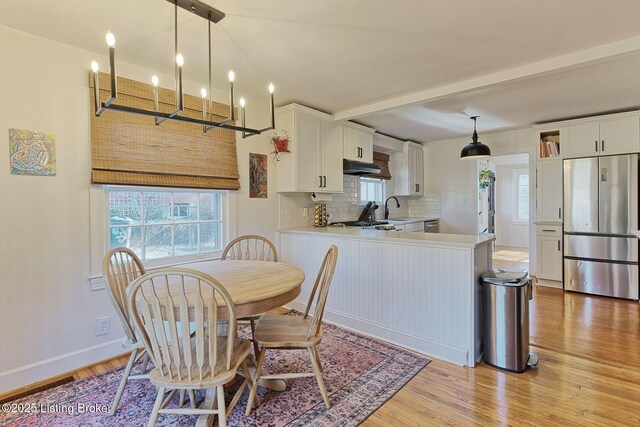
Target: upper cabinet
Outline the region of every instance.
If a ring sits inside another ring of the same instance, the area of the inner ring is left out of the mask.
[[[606,117],[581,122],[568,126],[569,138],[569,151],[565,157],[573,158],[632,153],[640,152],[640,118],[636,115]]]
[[[563,182],[563,165],[561,159],[552,159],[547,161],[539,162],[537,166],[536,181],[536,191],[537,195],[536,212],[536,217],[538,221],[547,221],[562,222],[563,188],[562,184]]]
[[[311,109],[297,104],[291,104],[276,110],[277,128],[285,130],[290,137],[289,146],[290,154],[282,154],[277,165],[278,171],[278,192],[305,192],[338,193],[343,191],[342,157],[343,153],[343,126],[335,123],[332,116]]]
[[[373,163],[373,134],[375,131],[366,127],[351,123],[345,123],[343,131],[344,151],[344,158],[346,159],[369,163]]]
[[[408,196],[422,196],[424,193],[424,181],[423,150],[422,145],[409,141],[405,142],[403,151],[392,155],[392,178],[394,183],[395,195]]]

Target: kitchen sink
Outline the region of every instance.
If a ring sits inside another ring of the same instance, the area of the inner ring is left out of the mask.
[[[414,218],[388,218],[387,221],[409,221],[414,220]]]

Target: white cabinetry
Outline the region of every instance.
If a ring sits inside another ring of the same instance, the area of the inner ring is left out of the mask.
[[[563,259],[562,252],[562,226],[558,225],[544,225],[540,224],[536,226],[537,247],[537,272],[536,276],[539,280],[539,284],[557,287],[562,287],[562,263]]]
[[[278,128],[286,131],[290,137],[289,146],[290,154],[281,154],[278,164],[278,192],[304,192],[337,193],[343,191],[342,156],[343,152],[342,139],[342,126],[334,123],[332,116],[311,109],[297,104],[291,104],[276,110],[276,117]]]
[[[420,221],[422,222],[418,222],[405,224],[405,231],[410,232],[424,232],[424,222]]]
[[[562,222],[563,182],[563,168],[562,159],[549,159],[537,162],[536,185],[536,198],[537,202],[536,207],[537,214],[536,217],[538,221],[553,221]]]
[[[604,118],[577,123],[568,127],[569,135],[569,151],[567,157],[575,158],[580,157],[587,157],[605,155],[611,155],[640,152],[640,118],[636,115],[628,116]]]
[[[423,149],[421,145],[410,141],[405,142],[403,151],[392,155],[393,161],[392,178],[394,183],[395,195],[410,196],[422,196],[424,190]]]
[[[373,136],[374,130],[356,124],[348,123],[344,123],[344,158],[346,159],[369,163],[373,163]]]

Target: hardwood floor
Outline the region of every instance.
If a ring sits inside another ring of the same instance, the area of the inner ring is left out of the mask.
[[[435,360],[410,381],[407,385],[367,420],[363,426],[400,425],[426,426],[439,425],[470,425],[488,426],[503,425],[550,426],[625,426],[640,425],[640,303],[563,292],[557,289],[536,287],[531,307],[531,350],[540,356],[539,368],[520,374],[506,373],[482,364],[473,369],[465,368]]]
[[[499,269],[524,269],[529,270],[529,248],[525,247],[516,247],[495,245],[493,257],[494,264],[494,268]]]
[[[540,356],[539,368],[520,374],[507,373],[481,364],[472,369],[434,360],[395,395],[365,421],[364,426],[437,426],[442,425],[465,426],[621,426],[640,425],[640,303],[564,292],[557,289],[536,287],[531,305],[531,350]],[[128,359],[124,356],[73,373],[75,378],[82,378],[124,365]]]

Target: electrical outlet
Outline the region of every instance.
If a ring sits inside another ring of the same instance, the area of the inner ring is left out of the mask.
[[[104,317],[100,317],[96,318],[95,335],[96,336],[100,336],[109,334],[110,330],[110,326],[111,318],[110,316],[106,316]]]

